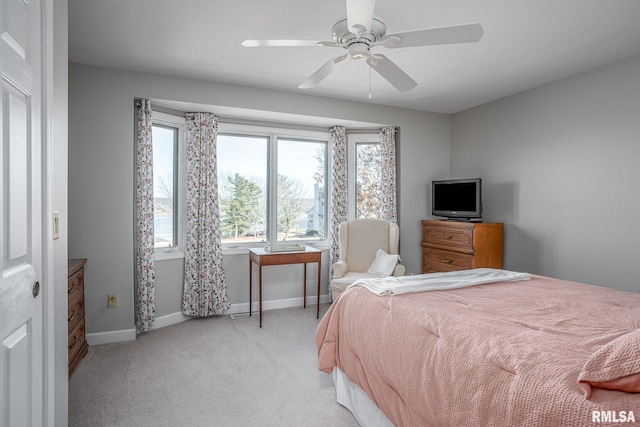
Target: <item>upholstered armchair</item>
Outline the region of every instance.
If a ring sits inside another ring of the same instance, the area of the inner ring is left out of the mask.
[[[358,279],[381,277],[381,273],[371,273],[374,260],[379,261],[378,250],[382,250],[387,254],[398,255],[399,229],[398,224],[372,219],[358,219],[341,223],[339,227],[339,259],[333,266],[333,277],[330,284],[330,288],[333,302],[351,284]],[[402,276],[405,272],[405,267],[401,265],[398,257],[398,262],[390,273],[394,276]]]

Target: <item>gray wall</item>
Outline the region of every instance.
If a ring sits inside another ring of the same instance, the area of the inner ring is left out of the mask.
[[[119,308],[109,310],[88,326],[88,333],[128,330],[134,328],[133,264],[134,96],[368,122],[390,123],[399,127],[399,220],[401,227],[401,257],[409,273],[420,271],[420,219],[428,218],[427,185],[433,179],[451,176],[481,176],[484,181],[485,220],[505,222],[505,268],[638,292],[640,238],[633,213],[640,210],[640,193],[634,186],[640,182],[640,169],[634,166],[640,154],[640,57],[635,57],[450,116],[238,86],[89,66],[71,63],[69,67],[69,257],[88,257],[86,292],[87,317],[90,321],[104,307],[108,293],[119,293]],[[157,316],[178,312],[180,307],[182,259],[157,263]],[[231,303],[247,303],[247,255],[229,255],[224,260]],[[299,272],[284,267],[266,274],[265,280],[279,284],[265,290],[267,301],[301,296]],[[323,294],[326,290],[326,255],[323,267]]]
[[[640,205],[640,57],[634,57],[453,115],[451,123],[451,176],[481,176],[484,181],[485,219],[505,222],[505,268],[524,271],[592,284],[640,292],[640,235],[638,216]]]
[[[106,304],[107,294],[119,293],[119,308],[107,310],[87,327],[88,333],[128,330],[134,328],[134,297],[133,293],[134,261],[134,97],[169,100],[329,118],[392,124],[400,128],[398,158],[399,166],[399,221],[401,229],[401,255],[408,272],[420,271],[420,220],[428,215],[426,186],[431,180],[449,175],[450,116],[290,93],[89,66],[71,63],[69,70],[69,257],[88,258],[86,277],[86,304],[87,320],[92,321]],[[180,302],[182,260],[158,262],[157,271],[157,315],[161,316],[180,311]],[[248,303],[248,255],[226,256],[224,262],[231,304]],[[279,283],[266,291],[265,299],[275,300],[303,295],[300,287],[301,273],[292,272],[289,265],[271,273],[264,280]],[[326,294],[326,260],[323,289]]]

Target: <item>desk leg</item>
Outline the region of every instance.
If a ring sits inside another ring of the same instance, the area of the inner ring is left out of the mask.
[[[262,265],[260,265],[259,268],[259,307],[260,329],[262,326],[262,317],[263,297],[262,288],[263,284],[263,280]]]
[[[318,269],[317,288],[317,318],[319,318],[319,312],[320,298],[320,294],[321,274],[321,263],[319,260],[317,264],[318,265]]]
[[[252,262],[250,257],[249,259],[249,316],[251,316],[252,310]]]
[[[304,263],[304,295],[303,293],[304,297],[303,308],[306,309],[306,304],[307,300],[306,296],[307,294],[306,289],[307,291],[307,263]]]

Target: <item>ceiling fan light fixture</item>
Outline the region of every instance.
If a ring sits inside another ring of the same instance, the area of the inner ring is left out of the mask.
[[[359,43],[354,43],[348,46],[348,54],[350,59],[355,60],[363,59],[368,56],[369,48],[368,44],[361,42],[357,42]]]

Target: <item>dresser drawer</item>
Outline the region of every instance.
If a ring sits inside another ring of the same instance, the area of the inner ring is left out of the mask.
[[[71,304],[73,301],[84,293],[84,271],[85,270],[81,269],[71,276],[68,280],[68,300]]]
[[[444,271],[452,271],[484,267],[489,268],[502,268],[503,244],[503,223],[478,223],[434,220],[422,220],[422,240],[421,244],[422,254],[422,273],[430,273]]]
[[[473,251],[473,227],[459,227],[442,225],[434,226],[431,225],[427,226],[423,226],[423,243],[449,247],[467,251]]]
[[[68,374],[71,375],[78,365],[88,352],[88,344],[86,340],[85,321],[84,290],[84,276],[86,259],[69,259],[68,262]]]
[[[71,375],[88,352],[88,347],[89,347],[85,338],[85,321],[83,317],[75,329],[69,334],[68,361],[69,362],[68,371],[69,377]]]
[[[68,316],[68,332],[71,333],[77,326],[84,317],[85,310],[84,309],[84,298],[82,293],[79,298],[76,298],[74,302],[69,301]]]
[[[86,342],[85,337],[85,322],[81,320],[74,330],[70,334],[69,332],[68,343],[69,361],[72,361],[75,357],[80,351]]]
[[[447,271],[452,271],[469,269],[473,269],[473,255],[464,254],[460,253],[429,248],[423,248],[423,273],[427,273]]]

